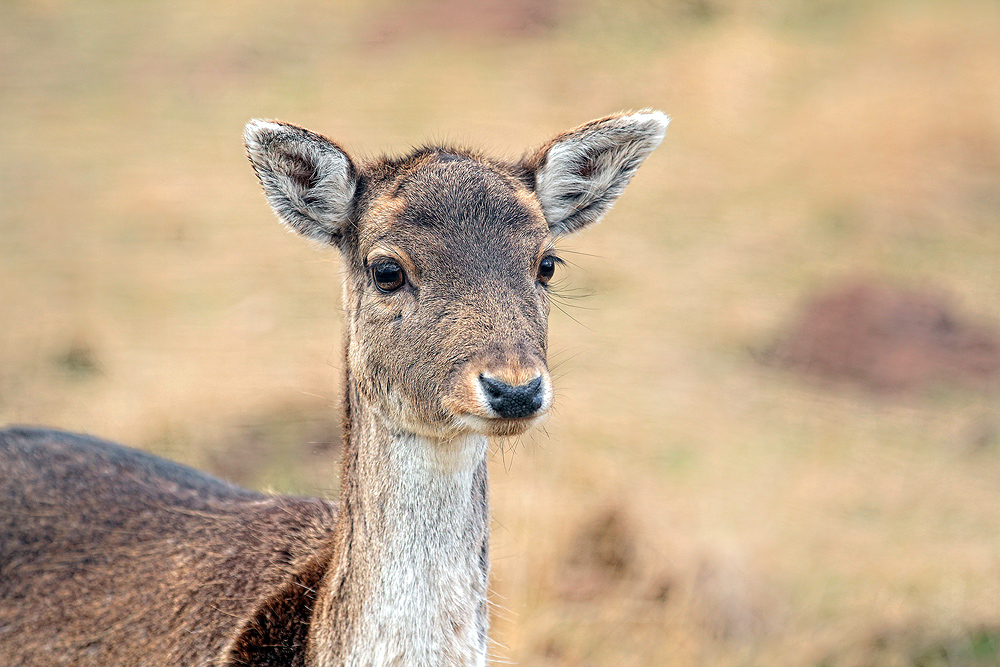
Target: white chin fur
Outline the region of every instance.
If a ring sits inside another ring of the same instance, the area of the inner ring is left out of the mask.
[[[521,434],[542,421],[546,413],[542,412],[530,418],[512,419],[486,418],[470,414],[455,415],[453,422],[458,428],[491,437],[507,437]]]

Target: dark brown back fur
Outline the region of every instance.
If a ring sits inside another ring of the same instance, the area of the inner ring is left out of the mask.
[[[180,465],[98,439],[41,429],[11,428],[0,432],[0,651],[7,665],[95,665],[305,664],[295,655],[302,642],[314,591],[328,556],[325,546],[336,517],[336,505],[322,500],[268,495],[245,490]],[[233,645],[240,660],[218,662]]]

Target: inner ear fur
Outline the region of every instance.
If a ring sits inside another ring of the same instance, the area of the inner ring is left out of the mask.
[[[557,136],[524,158],[520,165],[534,175],[534,189],[553,236],[569,234],[597,221],[606,213],[621,194],[635,172],[645,159],[662,142],[669,120],[664,113],[653,110],[646,110],[635,113],[622,113],[593,121]]]
[[[322,243],[340,244],[352,214],[358,180],[357,168],[344,150],[325,137],[300,127],[275,121],[253,120],[247,124],[244,135],[248,157],[259,179],[269,203],[281,221],[299,234]]]

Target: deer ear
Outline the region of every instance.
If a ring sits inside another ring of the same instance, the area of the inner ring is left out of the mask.
[[[269,121],[253,120],[246,125],[244,136],[247,153],[270,205],[282,222],[300,234],[320,242],[338,244],[342,238],[352,212],[357,181],[357,170],[348,155],[338,146],[322,136],[297,126]]]
[[[559,135],[524,159],[521,165],[534,175],[535,191],[554,237],[569,234],[599,220],[618,198],[642,162],[663,139],[669,120],[661,111],[646,110],[638,113],[619,114],[594,121]]]

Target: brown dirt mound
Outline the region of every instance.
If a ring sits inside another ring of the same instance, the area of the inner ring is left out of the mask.
[[[563,598],[571,600],[587,600],[604,595],[617,584],[634,576],[637,568],[637,536],[634,526],[621,509],[614,507],[598,512],[575,532],[558,588]]]
[[[871,280],[856,280],[822,292],[806,304],[799,317],[766,356],[768,362],[825,379],[850,382],[877,392],[898,392],[919,391],[942,385],[953,385],[981,389],[1000,387],[1000,335],[995,328],[969,320],[956,313],[948,299],[931,291],[903,288]]]

